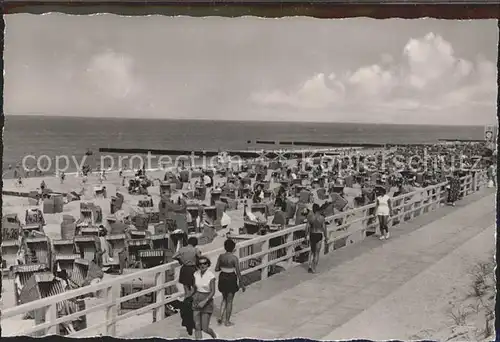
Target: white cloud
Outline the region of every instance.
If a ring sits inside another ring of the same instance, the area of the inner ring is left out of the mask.
[[[304,83],[299,89],[291,93],[287,93],[278,90],[268,93],[258,93],[253,95],[253,99],[259,103],[272,105],[277,104],[287,104],[295,107],[309,109],[318,109],[326,107],[342,99],[344,95],[345,87],[341,82],[337,81],[335,74],[330,74],[326,79],[324,73],[320,73],[315,75]]]
[[[386,95],[392,91],[392,89],[398,85],[398,81],[396,76],[391,70],[385,70],[378,65],[372,65],[372,66],[360,68],[348,77],[347,81],[353,88],[355,94],[360,94],[364,96],[374,97],[375,98]]]
[[[134,76],[133,70],[134,68],[134,60],[129,56],[110,51],[93,56],[90,61],[86,71],[86,76],[90,86],[97,92],[108,96],[115,99],[123,99],[133,94],[138,91],[138,83]]]
[[[402,50],[402,63],[395,65],[393,56],[385,54],[380,57],[382,62],[367,66],[362,66],[353,71],[347,71],[340,76],[333,74],[325,78],[324,74],[317,74],[294,90],[273,90],[269,92],[260,92],[251,98],[260,105],[271,105],[324,110],[364,106],[366,111],[394,110],[409,111],[419,110],[434,111],[459,107],[463,110],[468,106],[475,108],[479,106],[496,107],[496,94],[497,88],[496,65],[492,62],[479,57],[474,62],[457,57],[451,44],[440,36],[430,32],[423,37],[409,40]]]

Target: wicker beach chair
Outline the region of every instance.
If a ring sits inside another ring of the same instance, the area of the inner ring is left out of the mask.
[[[57,271],[57,268],[63,269],[69,272],[72,268],[74,260],[80,257],[76,252],[76,248],[74,240],[65,240],[60,239],[60,240],[52,240],[53,260],[53,269]]]
[[[34,264],[30,265],[16,265],[12,266],[10,273],[11,277],[14,278],[14,296],[16,305],[21,305],[21,293],[28,280],[32,277],[33,274],[38,273],[45,273],[51,271],[47,267],[47,265],[41,264]]]
[[[105,240],[108,245],[109,253],[107,256],[103,255],[102,264],[103,268],[117,269],[121,272],[125,265],[126,256],[127,252],[126,239],[126,233],[116,234],[106,236]]]
[[[33,264],[35,263],[48,265],[47,266],[49,269],[51,265],[51,246],[50,239],[46,236],[42,236],[40,237],[29,237],[25,239],[28,250],[32,253],[29,258],[25,261],[29,264]]]
[[[311,203],[313,198],[313,195],[311,191],[307,189],[302,189],[299,194],[299,203]]]
[[[139,251],[144,250],[150,250],[152,247],[152,241],[150,236],[145,236],[140,238],[138,237],[131,237],[126,240],[127,254],[128,265],[133,265],[140,261],[139,256]]]
[[[135,227],[140,231],[147,231],[149,223],[150,218],[149,214],[143,213],[139,213],[132,218],[132,222]]]
[[[5,273],[9,271],[10,267],[16,265],[18,257],[18,253],[20,246],[20,242],[17,240],[4,240],[1,244],[2,267],[2,273]]]
[[[98,236],[96,235],[91,235],[87,236],[81,235],[80,236],[76,236],[74,240],[77,252],[82,259],[90,260],[94,260],[98,251],[100,250]]]
[[[159,234],[157,234],[151,235],[152,250],[153,249],[163,249],[167,250],[168,249],[172,249],[169,237],[169,234],[163,233]]]
[[[80,258],[80,254],[58,254],[60,255],[55,255],[53,259],[53,272],[57,272],[64,271],[70,276],[73,270],[75,260]]]
[[[94,226],[102,223],[103,218],[101,206],[97,206],[92,203],[80,203],[80,222],[87,225],[88,226]]]
[[[104,275],[102,270],[95,262],[88,260],[79,258],[75,260],[73,265],[73,269],[71,273],[71,279],[72,283],[73,283],[79,287],[87,286],[95,279],[102,279]]]
[[[51,273],[46,272],[42,273],[35,273],[29,278],[21,292],[21,303],[26,303],[58,294],[64,292],[66,286],[62,280],[56,277]],[[65,315],[68,315],[84,309],[85,305],[83,301],[75,300],[66,300],[61,302],[56,303],[57,311],[57,317],[59,318]],[[82,316],[69,323],[59,325],[58,330],[58,334],[63,335],[86,328],[86,317]],[[35,324],[40,324],[45,322],[45,314],[46,308],[35,310],[33,314],[35,320]],[[42,332],[35,335],[43,335]]]
[[[160,248],[158,249],[144,250],[140,250],[138,253],[141,264],[144,269],[153,267],[161,265],[172,261],[173,251],[167,250],[169,249]]]
[[[221,190],[213,190],[210,194],[210,205],[214,206],[216,202],[220,200],[222,192]]]

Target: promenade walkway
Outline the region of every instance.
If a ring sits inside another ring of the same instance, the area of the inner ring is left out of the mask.
[[[353,337],[386,338],[399,336],[380,334],[382,318],[372,323],[359,318],[376,312],[387,318],[386,332],[397,328],[397,323],[388,312],[389,305],[400,308],[406,308],[405,296],[397,295],[398,289],[410,286],[415,294],[407,304],[414,305],[414,309],[400,310],[401,315],[408,313],[408,317],[399,319],[408,321],[417,316],[429,316],[412,324],[414,334],[428,327],[433,322],[430,308],[419,309],[418,301],[437,302],[443,299],[436,277],[440,277],[439,269],[450,268],[450,261],[444,263],[447,257],[472,240],[489,241],[494,248],[495,196],[493,189],[484,189],[458,202],[456,207],[446,207],[419,217],[412,221],[396,227],[391,231],[391,239],[383,242],[372,236],[363,241],[322,257],[318,269],[318,274],[308,274],[305,265],[293,268],[287,271],[251,285],[246,292],[237,294],[232,321],[236,324],[231,327],[217,326],[214,316],[211,323],[220,338],[231,339],[250,337],[265,339],[302,337],[316,339],[347,339]],[[151,337],[176,338],[189,337],[180,324],[179,314],[167,319],[144,327],[123,337]],[[484,246],[485,250],[490,250],[490,246]]]

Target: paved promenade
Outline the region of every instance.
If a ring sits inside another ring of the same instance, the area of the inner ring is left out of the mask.
[[[394,228],[391,232],[391,240],[380,241],[374,237],[322,257],[318,269],[318,274],[308,274],[305,265],[297,267],[250,286],[245,293],[239,293],[235,299],[235,306],[232,320],[236,325],[231,327],[218,326],[214,317],[211,324],[221,338],[232,339],[248,337],[267,339],[301,337],[316,339],[347,339],[351,337],[362,337],[356,331],[364,320],[354,324],[355,318],[378,306],[383,312],[384,300],[404,286],[415,286],[414,292],[423,290],[417,284],[430,280],[428,270],[469,241],[481,234],[489,234],[494,242],[495,194],[492,189],[485,189],[458,202],[456,207],[445,207]],[[124,337],[149,337],[178,338],[187,337],[185,330],[180,325],[180,316],[176,315],[160,322],[149,325],[133,333],[129,333]],[[427,286],[422,298],[434,298],[431,287]],[[411,314],[426,315],[425,309]],[[423,327],[414,327],[415,332],[425,328],[425,322]],[[403,296],[399,306],[405,307]]]

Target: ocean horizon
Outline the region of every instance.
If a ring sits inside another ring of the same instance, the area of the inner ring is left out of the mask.
[[[464,139],[479,140],[484,139],[484,126],[453,126],[356,123],[282,122],[211,120],[164,119],[136,118],[131,119],[26,115],[5,115],[4,134],[3,168],[20,163],[25,156],[30,155],[37,157],[45,155],[51,158],[63,155],[81,158],[89,148],[95,153],[101,148],[175,149],[186,150],[233,150],[264,149],[266,145],[256,144],[256,140],[275,141],[299,141],[352,144],[404,144],[437,143],[439,139]],[[282,148],[286,146],[277,146],[267,145],[267,148]]]

